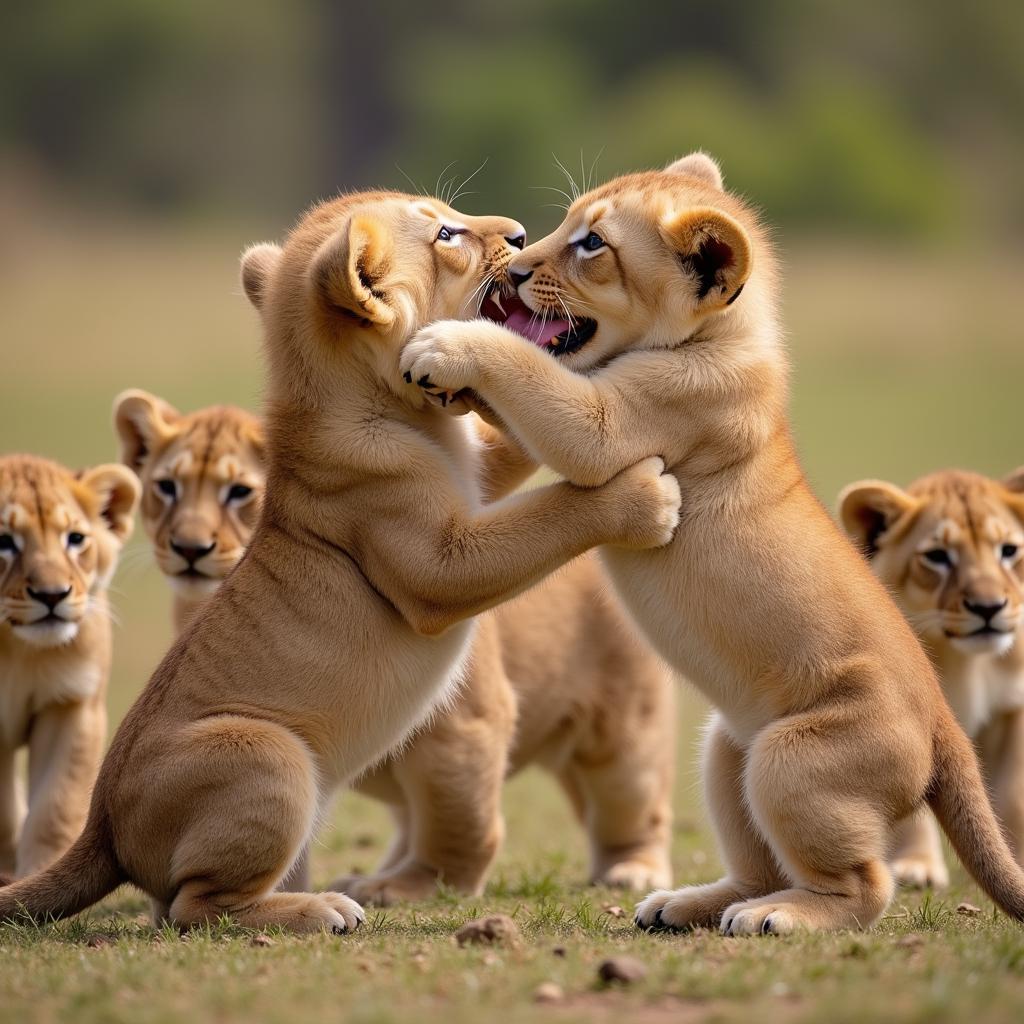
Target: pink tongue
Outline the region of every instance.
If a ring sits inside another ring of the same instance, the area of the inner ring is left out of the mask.
[[[571,327],[569,321],[563,319],[543,320],[540,316],[525,308],[517,308],[511,312],[505,321],[504,326],[542,347]]]

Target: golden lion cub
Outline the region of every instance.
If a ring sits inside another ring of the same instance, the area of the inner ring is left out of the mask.
[[[356,789],[389,805],[398,831],[387,858],[372,876],[342,878],[330,886],[363,903],[384,904],[430,896],[440,880],[456,890],[480,893],[502,837],[501,796],[505,775],[535,761],[552,768],[591,836],[593,880],[636,889],[668,884],[674,742],[673,684],[659,659],[633,633],[594,559],[586,555],[524,595],[480,617],[459,695],[384,763],[354,784]],[[218,406],[182,415],[160,398],[133,389],[115,400],[115,424],[122,443],[122,460],[139,472],[143,485],[141,517],[161,568],[175,588],[175,620],[179,633],[242,556],[255,528],[265,477],[263,431],[257,418],[240,409]],[[473,425],[490,449],[489,464],[502,470],[483,487],[488,500],[503,495],[536,467],[513,446],[497,452],[502,440],[478,420]],[[284,882],[286,888],[308,888],[308,864],[304,855]]]
[[[1012,858],[987,799],[974,753],[943,698],[929,661],[894,603],[811,492],[796,458],[787,418],[787,366],[776,311],[776,265],[764,231],[750,208],[723,188],[718,166],[700,153],[658,171],[622,177],[579,197],[556,232],[518,253],[508,267],[520,300],[486,312],[503,323],[438,323],[425,328],[404,351],[401,368],[432,391],[475,390],[535,456],[575,483],[598,485],[650,451],[661,453],[680,484],[685,503],[673,543],[652,553],[604,551],[604,561],[629,609],[670,664],[698,685],[718,710],[704,749],[707,796],[729,874],[717,884],[654,893],[637,908],[641,927],[719,926],[728,935],[867,927],[880,917],[894,893],[887,857],[894,830],[927,801],[981,885],[1008,913],[1024,918],[1024,875]]]
[[[82,830],[106,735],[106,690],[111,660],[111,625],[106,593],[122,546],[131,533],[139,488],[134,476],[121,466],[105,465],[75,474],[43,458],[15,455],[0,458],[0,870],[22,877],[45,868],[66,851]],[[27,745],[32,789],[26,817],[16,777],[15,753]]]
[[[535,583],[567,560],[598,544],[657,545],[669,541],[678,516],[679,490],[658,459],[647,458],[595,492],[561,482],[483,508],[477,478],[478,450],[462,422],[440,414],[403,381],[397,365],[401,347],[415,329],[436,318],[474,313],[476,298],[523,243],[521,226],[501,217],[467,217],[437,200],[387,192],[348,195],[312,208],[281,247],[260,245],[243,256],[243,285],[263,314],[269,370],[266,416],[268,468],[263,514],[244,558],[169,652],[118,730],[100,773],[84,833],[57,865],[0,891],[0,919],[77,913],[126,880],[152,895],[156,917],[183,927],[228,916],[243,926],[283,926],[297,932],[352,930],[364,916],[357,903],[342,894],[274,892],[308,841],[326,795],[391,750],[456,685],[473,632],[471,617]]]
[[[183,415],[165,401],[142,390],[128,390],[114,400],[114,422],[121,444],[121,460],[138,474],[142,483],[141,518],[159,566],[174,590],[173,618],[176,631],[181,632],[204,602],[240,560],[256,526],[264,487],[265,444],[260,420],[244,410],[230,406],[214,406]]]
[[[881,481],[865,481],[848,486],[840,497],[840,517],[849,535],[867,556],[875,572],[888,587],[910,622],[921,633],[947,698],[967,734],[975,741],[995,808],[1019,863],[1024,863],[1024,652],[1014,644],[1022,623],[1022,585],[1024,581],[1024,472],[1019,470],[1001,482],[974,473],[947,471],[928,475],[904,489]],[[892,870],[898,881],[915,886],[945,886],[949,880],[934,820],[924,809],[904,824],[893,852]]]

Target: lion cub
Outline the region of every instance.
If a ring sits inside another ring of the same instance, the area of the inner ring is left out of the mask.
[[[121,460],[138,474],[142,484],[141,519],[152,544],[157,563],[174,591],[173,620],[179,634],[241,558],[255,528],[261,504],[265,478],[265,443],[259,419],[244,410],[233,406],[215,406],[182,415],[167,402],[144,391],[135,389],[121,393],[114,402],[114,423],[121,445]]]
[[[473,635],[471,617],[531,586],[567,560],[598,544],[659,545],[669,541],[677,520],[680,492],[658,459],[645,458],[596,491],[561,482],[482,508],[476,466],[479,453],[461,422],[440,414],[403,381],[397,365],[401,346],[415,329],[436,318],[470,314],[479,295],[524,243],[521,225],[500,217],[467,217],[437,200],[387,192],[350,194],[312,208],[280,248],[266,244],[247,251],[242,264],[244,290],[262,311],[269,368],[266,421],[268,466],[263,512],[245,556],[164,659],[120,727],[101,769],[85,830],[70,851],[51,868],[0,891],[0,918],[75,914],[127,880],[151,894],[156,917],[183,927],[227,916],[244,926],[342,932],[356,927],[364,915],[356,902],[339,893],[290,893],[274,891],[312,835],[325,796],[390,750],[456,686]]]
[[[603,560],[628,608],[669,663],[697,685],[718,709],[703,754],[706,794],[728,872],[719,883],[654,893],[637,908],[641,927],[720,926],[728,935],[868,927],[882,915],[894,892],[888,854],[894,830],[927,801],[982,887],[1011,915],[1024,918],[1024,875],[1014,861],[988,802],[973,750],[944,700],[932,667],[898,608],[813,495],[798,463],[787,419],[787,365],[776,309],[776,261],[753,210],[724,189],[717,164],[699,153],[658,171],[621,177],[578,198],[554,233],[517,253],[508,268],[519,297],[491,315],[502,323],[438,323],[426,327],[404,351],[401,367],[424,388],[454,394],[468,387],[481,396],[534,456],[577,484],[599,485],[644,454],[657,451],[679,481],[685,499],[679,528],[670,546],[646,553],[606,550]]]
[[[23,877],[45,868],[65,852],[82,830],[106,735],[105,697],[111,661],[111,623],[106,593],[122,546],[131,533],[139,489],[135,477],[121,466],[105,465],[75,474],[55,463],[34,456],[14,455],[0,458],[0,871]],[[15,755],[21,746],[28,746],[31,793],[26,817],[16,776]]]
[[[668,884],[674,742],[673,684],[657,656],[634,637],[595,560],[586,555],[524,595],[481,616],[459,694],[394,755],[354,785],[358,791],[389,804],[398,832],[387,859],[372,876],[342,878],[330,886],[366,904],[427,897],[442,879],[450,888],[480,893],[502,837],[501,796],[505,775],[535,761],[550,767],[565,788],[591,837],[593,880],[636,889]],[[265,477],[263,431],[257,418],[239,409],[218,406],[183,415],[158,397],[133,389],[115,400],[115,424],[122,443],[122,460],[138,472],[143,485],[141,517],[159,565],[175,588],[175,619],[179,633],[242,556],[255,528]],[[474,417],[493,474],[482,489],[488,502],[503,496],[536,466]],[[308,864],[303,856],[284,883],[287,888],[308,887]]]
[[[1016,640],[1021,629],[1024,588],[1024,471],[1019,470],[1001,482],[971,472],[947,471],[926,476],[904,489],[881,481],[865,481],[848,486],[839,496],[841,522],[924,641],[947,698],[965,731],[975,741],[995,808],[1018,862],[1024,864],[1024,653]],[[903,884],[944,887],[949,880],[934,819],[924,808],[901,827],[893,853],[892,872]]]

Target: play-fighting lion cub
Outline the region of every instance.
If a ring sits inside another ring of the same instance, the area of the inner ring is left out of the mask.
[[[600,484],[646,453],[659,452],[684,494],[680,526],[671,545],[652,553],[605,551],[604,560],[619,593],[655,645],[719,709],[704,749],[707,796],[729,874],[717,884],[654,893],[637,908],[641,927],[719,926],[730,935],[866,927],[881,916],[894,890],[887,857],[894,828],[928,802],[981,886],[1009,913],[1024,918],[1024,875],[1013,859],[986,798],[974,752],[941,694],[932,666],[894,603],[810,491],[796,457],[787,419],[787,367],[776,311],[776,270],[769,243],[751,208],[726,191],[714,162],[698,153],[660,171],[621,177],[578,198],[555,233],[519,252],[508,267],[521,303],[505,302],[501,326],[484,322],[431,324],[405,349],[401,368],[424,387],[455,393],[467,387],[481,395],[533,455],[578,484]]]
[[[20,878],[45,868],[67,850],[82,830],[106,735],[106,693],[111,657],[111,625],[106,593],[122,546],[132,530],[139,485],[130,472],[118,465],[101,466],[75,474],[50,461],[32,456],[15,455],[0,458],[0,871]],[[31,788],[27,817],[20,797],[15,764],[16,751],[28,746]]]
[[[950,705],[978,750],[993,803],[1018,862],[1024,862],[1024,653],[1015,640],[1021,630],[1024,575],[1024,472],[1019,470],[1001,482],[971,472],[947,471],[926,476],[904,489],[881,481],[865,481],[848,486],[840,497],[840,520],[922,637]],[[904,824],[893,852],[892,868],[897,879],[905,884],[945,886],[949,879],[933,817],[924,809]]]
[[[635,637],[594,559],[586,555],[522,596],[480,617],[459,695],[399,751],[354,785],[360,792],[385,802],[392,811],[397,831],[388,856],[372,876],[341,878],[331,886],[366,904],[425,898],[442,882],[450,888],[473,893],[481,891],[503,835],[501,797],[505,775],[535,761],[554,771],[590,834],[593,880],[638,889],[668,884],[674,744],[673,684],[659,659]],[[135,389],[115,400],[115,424],[122,443],[122,460],[139,472],[143,485],[141,516],[160,565],[175,589],[175,619],[180,631],[241,557],[254,531],[265,478],[263,433],[258,419],[238,408],[214,407],[183,415],[157,397]],[[473,422],[492,450],[488,460],[504,471],[484,488],[489,499],[501,497],[535,466],[512,450],[496,451],[501,441],[483,422]],[[285,882],[287,887],[308,887],[308,865],[304,856]]]
[[[205,601],[240,560],[256,526],[264,487],[265,444],[259,419],[244,410],[230,406],[214,406],[183,415],[165,401],[142,390],[128,390],[114,400],[114,424],[121,443],[121,460],[138,474],[142,483],[141,520],[152,544],[157,563],[174,591],[173,619],[176,631],[181,632]]]
[[[259,245],[243,257],[244,288],[262,309],[269,366],[266,416],[268,468],[263,514],[244,558],[164,659],[118,730],[100,773],[84,833],[67,854],[50,869],[0,890],[0,918],[77,913],[126,880],[152,895],[156,916],[183,927],[228,916],[241,925],[308,931],[353,929],[363,917],[358,904],[341,894],[274,892],[311,836],[324,797],[394,747],[454,687],[471,640],[473,616],[535,583],[567,560],[598,544],[659,545],[670,539],[678,514],[679,488],[650,457],[596,491],[559,483],[483,507],[477,478],[478,450],[462,422],[440,414],[399,375],[399,350],[414,329],[438,317],[470,314],[476,297],[522,245],[522,227],[501,217],[468,217],[433,199],[383,192],[349,195],[312,208],[282,246]]]

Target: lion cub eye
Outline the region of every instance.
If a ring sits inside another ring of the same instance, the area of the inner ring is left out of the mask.
[[[68,548],[73,548],[81,546],[86,539],[84,533],[77,531],[70,531],[67,536],[66,541]]]
[[[13,553],[17,551],[17,545],[13,536],[9,534],[0,534],[0,553]]]
[[[226,502],[229,504],[241,502],[251,495],[253,490],[250,486],[236,483],[229,488],[226,497]]]
[[[949,553],[945,549],[939,548],[935,548],[924,552],[923,557],[928,563],[934,566],[945,567],[949,567],[952,563]]]
[[[176,499],[177,495],[177,487],[176,483],[173,479],[166,478],[156,481],[155,485],[158,492],[163,496],[172,500]]]
[[[605,247],[607,244],[603,238],[595,232],[591,232],[575,244],[586,252],[595,252]]]
[[[462,229],[446,226],[442,226],[434,240],[452,245],[458,245],[460,241],[459,237],[464,233],[464,229]]]
[[[1018,545],[1011,543],[1005,543],[1001,545],[1000,552],[1002,558],[1008,560],[1013,559],[1017,554],[1019,549]]]

